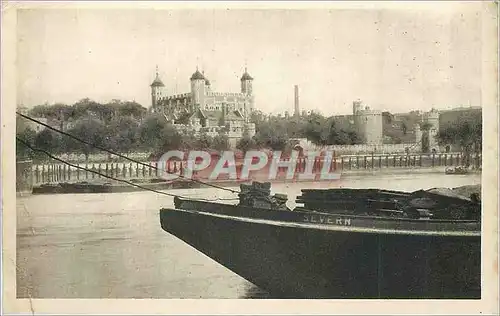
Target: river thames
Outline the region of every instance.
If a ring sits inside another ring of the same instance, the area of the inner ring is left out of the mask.
[[[17,297],[22,298],[247,298],[265,298],[270,297],[248,282],[161,229],[159,219],[159,209],[163,207],[173,207],[173,198],[144,190],[143,192],[99,194],[35,195],[17,198]],[[415,174],[349,176],[333,183],[273,184],[272,192],[289,194],[289,207],[295,207],[294,201],[302,188],[323,188],[334,187],[355,188],[376,188],[409,191],[439,187],[454,187],[481,183],[480,175],[451,175],[423,173]],[[230,192],[211,188],[203,189],[172,190],[168,193],[197,198],[238,197]]]

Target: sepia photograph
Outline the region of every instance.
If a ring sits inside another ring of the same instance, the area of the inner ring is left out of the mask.
[[[3,300],[10,313],[167,313],[171,314],[196,313],[319,313],[314,304],[322,305],[324,313],[377,313],[374,303],[388,304],[384,312],[433,314],[450,309],[455,313],[488,314],[498,312],[498,3],[494,1],[462,2],[254,2],[61,2],[2,2],[2,238]]]

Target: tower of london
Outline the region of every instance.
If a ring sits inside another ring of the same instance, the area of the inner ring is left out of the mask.
[[[155,78],[151,85],[151,111],[164,114],[167,120],[180,129],[188,129],[214,136],[224,132],[229,138],[232,146],[246,133],[251,137],[255,134],[255,125],[248,120],[254,108],[253,80],[246,68],[240,79],[241,88],[240,92],[217,92],[213,90],[210,82],[206,75],[197,68],[190,78],[190,91],[182,94],[168,94],[168,90],[161,80],[157,70]]]

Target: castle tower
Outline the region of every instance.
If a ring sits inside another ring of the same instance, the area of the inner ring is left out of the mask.
[[[252,84],[253,78],[248,74],[247,69],[245,66],[245,71],[240,80],[241,80],[241,93],[247,94],[251,95],[253,91],[252,90]]]
[[[205,79],[205,87],[207,92],[210,92],[211,90],[211,84],[209,80],[205,75],[205,74],[203,70],[202,74]]]
[[[362,102],[358,100],[353,102],[353,106],[354,122],[356,130],[359,136],[363,139],[365,144],[378,145],[383,143],[383,126],[382,113],[379,111],[370,109],[367,105],[363,110],[361,106]]]
[[[362,108],[362,101],[358,99],[359,100],[353,101],[353,115],[356,115]]]
[[[165,87],[163,83],[159,77],[158,68],[158,66],[156,66],[156,76],[154,80],[150,86],[151,88],[152,108],[153,109],[157,108],[158,102],[162,96],[164,87]]]
[[[204,108],[205,84],[206,86],[205,78],[202,73],[199,72],[198,68],[195,69],[197,70],[193,74],[190,79],[191,83],[191,87],[192,101],[194,108],[197,109],[197,108],[204,109]]]

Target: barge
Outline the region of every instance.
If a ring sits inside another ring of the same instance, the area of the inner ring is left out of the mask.
[[[160,209],[161,228],[277,298],[317,299],[481,299],[481,205],[478,190],[467,197],[457,193],[461,190],[420,190],[412,193],[382,190],[331,189],[327,190],[304,190],[296,202],[304,205],[291,209],[286,206],[287,197],[283,195],[270,196],[270,184],[255,183],[250,186],[241,184],[240,203],[235,205],[175,198],[175,208]]]

